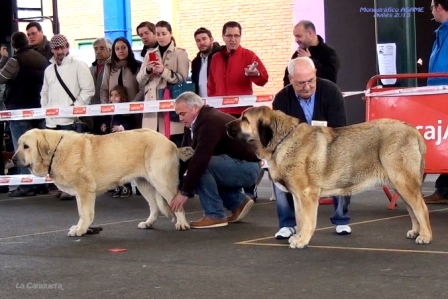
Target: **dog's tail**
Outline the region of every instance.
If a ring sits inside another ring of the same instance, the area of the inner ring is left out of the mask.
[[[175,219],[174,214],[171,209],[168,203],[167,202],[160,193],[156,191],[155,197],[157,206],[160,212],[170,219],[170,216],[173,222]]]
[[[422,134],[418,133],[418,141],[419,151],[421,155],[420,172],[420,173],[422,180],[423,180],[425,165],[425,156],[427,148],[424,139],[421,135]]]

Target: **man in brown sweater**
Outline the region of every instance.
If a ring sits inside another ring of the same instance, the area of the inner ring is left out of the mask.
[[[191,228],[208,228],[226,226],[230,223],[241,221],[247,214],[255,202],[242,192],[242,188],[253,185],[257,180],[260,170],[259,161],[253,151],[238,141],[230,138],[226,132],[225,125],[236,118],[212,107],[206,106],[201,98],[193,92],[185,92],[178,97],[175,102],[175,110],[185,127],[182,147],[191,146],[194,151],[192,156],[181,170],[181,176],[187,170],[182,187],[173,199],[171,206],[174,212],[182,208],[187,199],[197,193],[204,211],[204,216],[199,220],[190,223]],[[231,216],[227,217],[224,207],[232,212]]]

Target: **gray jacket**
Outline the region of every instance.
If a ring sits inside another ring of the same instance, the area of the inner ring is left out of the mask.
[[[95,87],[95,94],[92,98],[90,104],[101,104],[100,96],[102,80],[103,78],[105,66],[110,60],[110,57],[104,64],[102,69],[101,70],[98,75],[96,73],[96,69],[98,64],[97,61],[93,62],[91,66],[89,68],[93,78]]]

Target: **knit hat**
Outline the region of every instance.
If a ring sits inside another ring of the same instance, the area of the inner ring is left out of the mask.
[[[69,44],[67,39],[64,35],[60,34],[56,34],[51,38],[50,45],[51,49],[53,49],[59,47],[68,47]]]

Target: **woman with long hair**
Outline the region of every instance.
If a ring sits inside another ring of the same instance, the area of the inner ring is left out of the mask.
[[[103,77],[100,96],[101,103],[108,103],[111,90],[118,85],[125,87],[130,101],[143,101],[143,94],[144,84],[140,85],[137,80],[137,75],[139,71],[141,64],[134,56],[131,45],[127,39],[123,37],[119,37],[113,42],[110,63],[106,64]],[[137,114],[137,119],[141,120],[141,116]],[[141,128],[141,121],[136,126]]]

